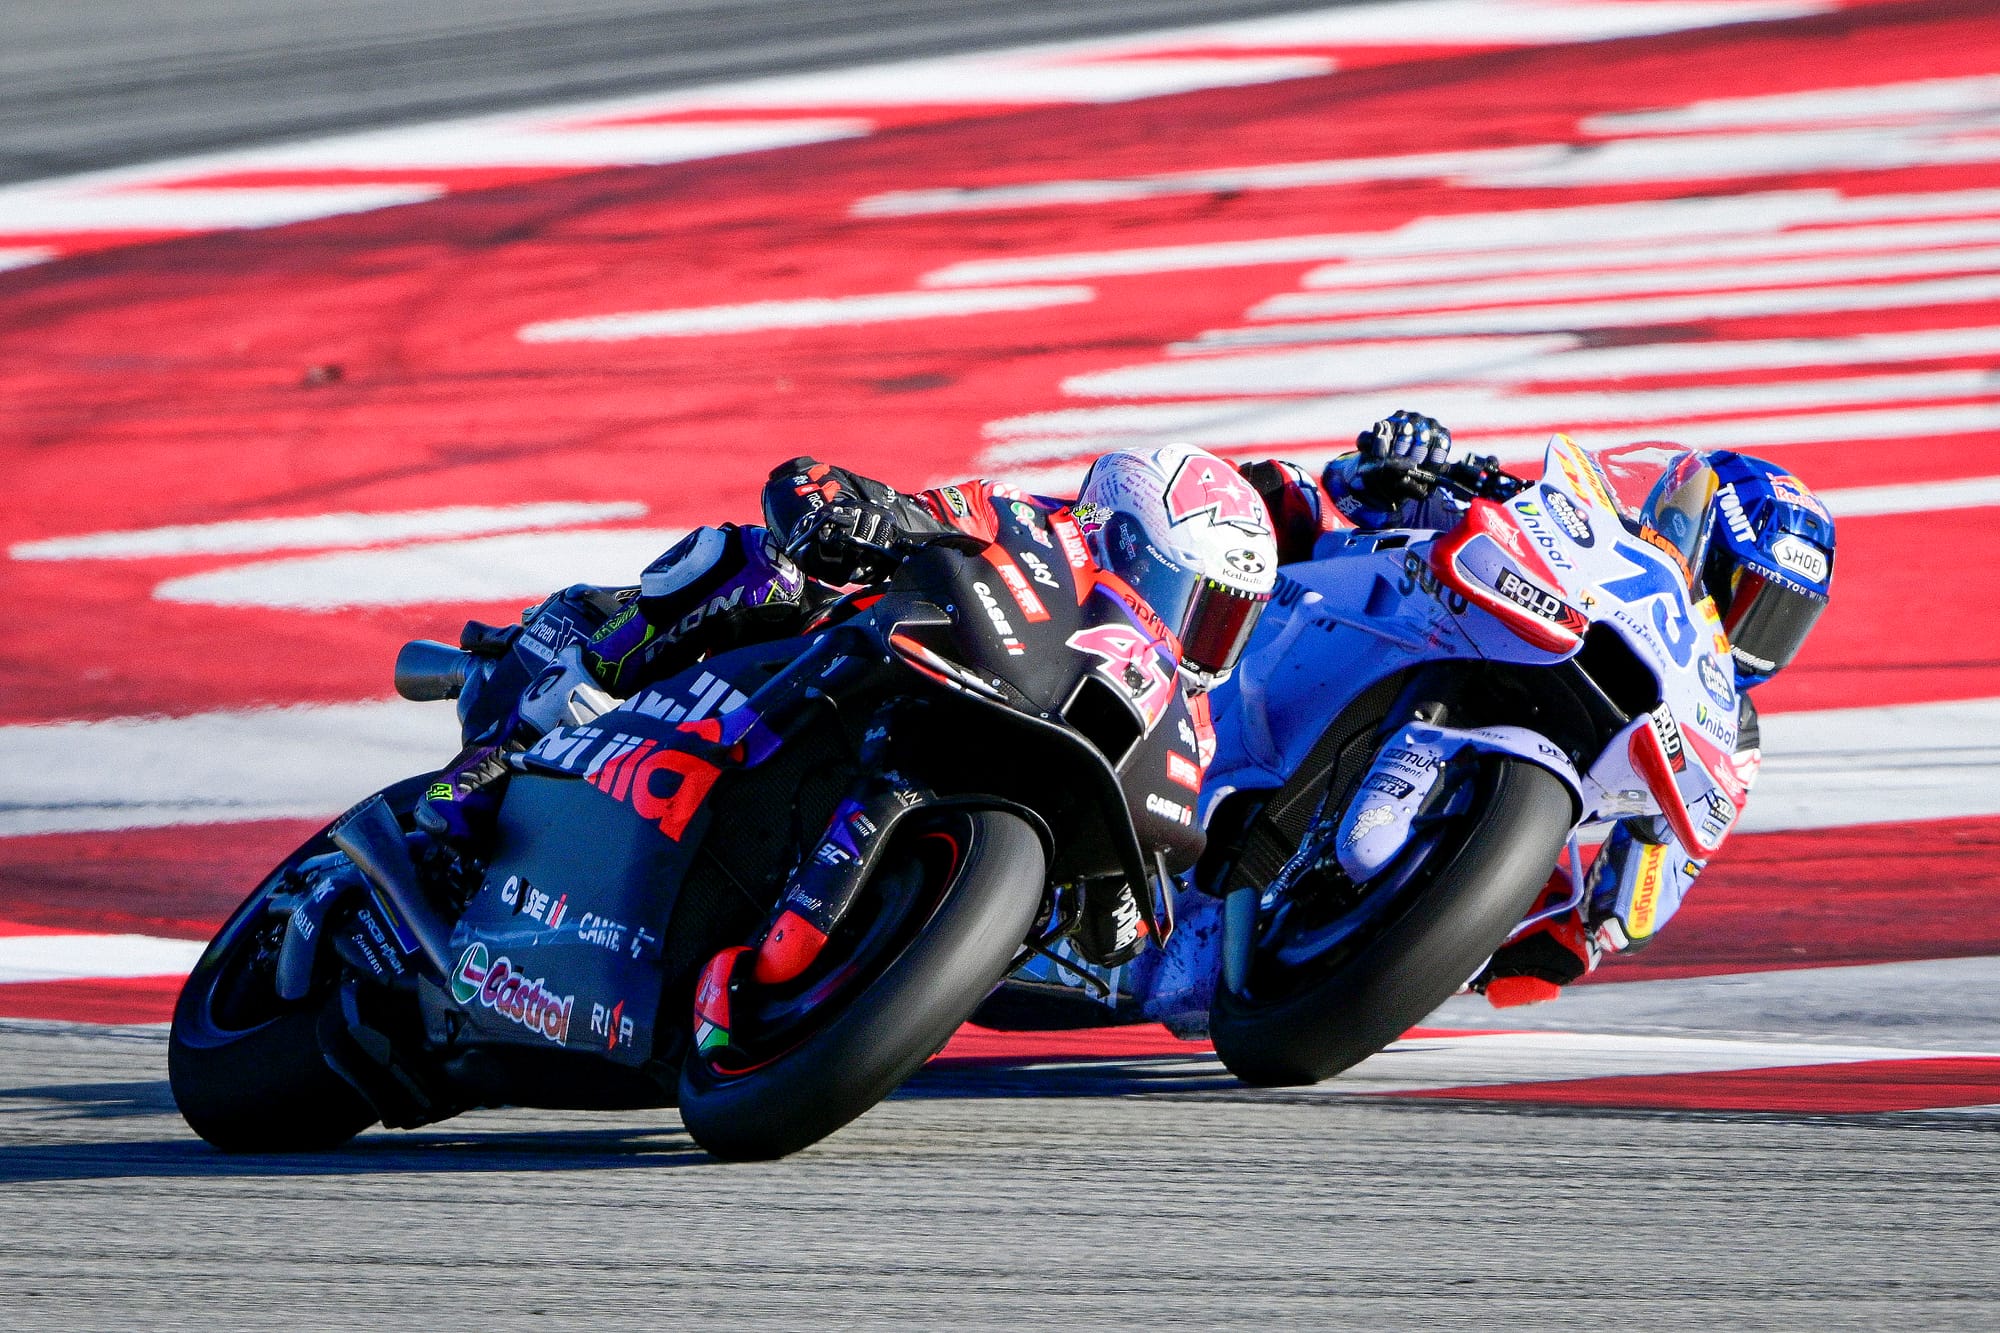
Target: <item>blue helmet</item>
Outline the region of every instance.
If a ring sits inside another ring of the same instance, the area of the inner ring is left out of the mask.
[[[1703,455],[1698,469],[1709,477],[1669,475],[1648,499],[1644,521],[1667,535],[1686,537],[1685,551],[1706,592],[1715,599],[1742,684],[1756,684],[1791,663],[1828,603],[1834,562],[1835,532],[1833,520],[1821,501],[1799,479],[1763,460],[1727,450]]]

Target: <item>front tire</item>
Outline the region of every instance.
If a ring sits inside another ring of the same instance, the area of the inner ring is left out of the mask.
[[[1282,991],[1281,999],[1258,1000],[1255,971],[1247,995],[1219,985],[1210,1012],[1210,1035],[1218,1055],[1236,1077],[1259,1087],[1320,1082],[1387,1046],[1457,992],[1528,911],[1558,858],[1574,819],[1574,802],[1567,785],[1546,770],[1523,761],[1500,760],[1480,790],[1480,805],[1466,814],[1462,834],[1441,850],[1441,865],[1418,883],[1409,902],[1348,954],[1337,969],[1316,983]]]
[[[316,1152],[342,1145],[376,1121],[375,1110],[325,1062],[317,1028],[330,999],[319,987],[297,1004],[282,1003],[275,994],[270,969],[257,955],[270,942],[267,904],[301,862],[334,850],[324,829],[280,863],[234,913],[196,963],[177,1000],[169,1040],[168,1067],[171,1092],[185,1120],[199,1136],[225,1153]],[[381,794],[405,820],[430,778],[425,775],[396,784]]]
[[[951,869],[941,900],[899,954],[824,1025],[780,1055],[739,1073],[718,1068],[699,1051],[690,1051],[680,1077],[679,1104],[684,1124],[697,1144],[724,1160],[766,1160],[796,1152],[831,1134],[881,1101],[929,1059],[969,1017],[1004,975],[1040,909],[1047,872],[1041,839],[1023,819],[1005,812],[980,810],[966,814],[967,844]]]

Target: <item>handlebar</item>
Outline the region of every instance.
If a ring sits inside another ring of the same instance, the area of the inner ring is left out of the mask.
[[[1531,483],[1502,471],[1496,457],[1474,455],[1433,470],[1414,466],[1407,467],[1403,475],[1412,487],[1421,487],[1423,495],[1440,486],[1470,498],[1484,498],[1503,502],[1512,498]]]

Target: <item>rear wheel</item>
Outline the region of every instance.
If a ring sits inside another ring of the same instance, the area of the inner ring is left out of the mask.
[[[308,881],[300,867],[335,850],[323,830],[281,863],[233,914],[195,965],[178,998],[171,1027],[168,1057],[170,1088],[184,1119],[203,1139],[226,1152],[285,1152],[323,1150],[344,1143],[376,1121],[374,1109],[325,1062],[317,1029],[330,997],[321,986],[296,1003],[282,1001],[275,991],[275,966],[287,921],[285,902]],[[429,778],[415,778],[382,793],[399,816],[406,816]]]
[[[731,998],[730,1045],[717,1051],[690,1050],[681,1074],[678,1105],[693,1139],[717,1157],[735,1160],[769,1159],[795,1152],[834,1132],[888,1095],[945,1043],[1005,974],[1041,906],[1046,875],[1044,849],[1034,830],[1018,816],[998,811],[975,810],[916,816],[899,828],[854,912],[839,926],[811,968],[784,987],[746,986]]]
[[[1220,1059],[1240,1078],[1257,1086],[1307,1084],[1327,1078],[1388,1045],[1457,991],[1527,912],[1556,862],[1575,818],[1571,792],[1554,774],[1524,761],[1487,759],[1454,772],[1457,790],[1445,793],[1449,815],[1414,837],[1412,849],[1363,886],[1346,883],[1335,868],[1317,885],[1307,875],[1278,903],[1259,904],[1247,969],[1238,986],[1218,985],[1210,1016],[1210,1034]]]

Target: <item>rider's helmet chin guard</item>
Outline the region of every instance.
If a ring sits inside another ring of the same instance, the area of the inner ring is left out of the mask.
[[[1701,567],[1706,590],[1715,599],[1742,683],[1755,684],[1790,664],[1828,604],[1834,565],[1835,525],[1823,503],[1797,478],[1762,459],[1720,450],[1707,456],[1717,478],[1715,527]]]
[[[1277,550],[1269,515],[1261,498],[1230,464],[1197,448],[1170,445],[1150,449],[1117,451],[1097,459],[1084,481],[1074,511],[1097,563],[1143,599],[1179,642],[1182,674],[1197,688],[1209,688],[1224,681],[1242,654],[1276,582]]]
[[[1727,451],[1707,453],[1680,451],[1648,493],[1638,516],[1642,534],[1684,560],[1697,592],[1713,597],[1731,646],[1739,684],[1754,685],[1791,663],[1829,601],[1834,554],[1834,525],[1825,507],[1801,481],[1768,462]]]

